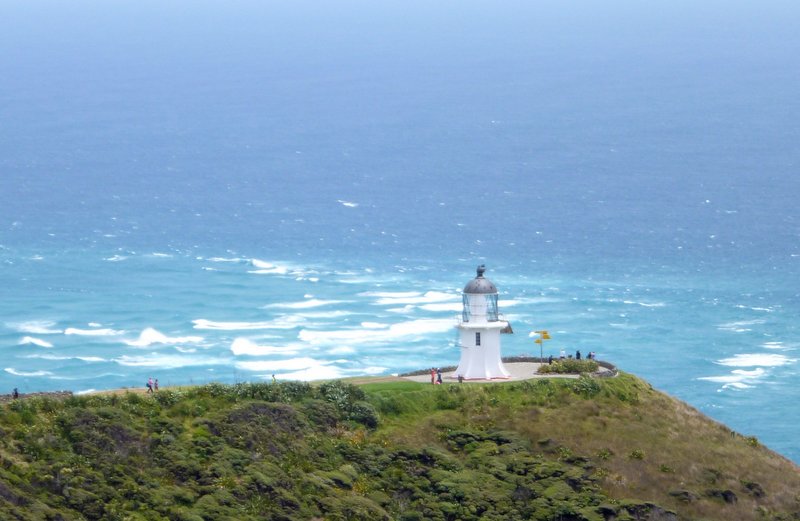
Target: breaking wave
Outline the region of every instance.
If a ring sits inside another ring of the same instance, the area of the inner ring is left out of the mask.
[[[300,316],[287,316],[270,321],[248,322],[228,322],[212,321],[204,319],[196,319],[192,321],[195,329],[234,331],[245,330],[293,329],[302,325],[306,320]]]
[[[68,328],[64,330],[64,335],[92,336],[116,336],[124,334],[124,331],[116,330],[108,328],[94,329],[87,330],[83,329],[73,328]]]
[[[155,344],[170,344],[193,343],[203,342],[203,337],[197,336],[169,337],[153,328],[148,327],[142,331],[138,339],[136,340],[126,340],[125,343],[130,346],[135,347],[146,347]]]
[[[54,374],[49,371],[42,371],[44,370],[27,372],[23,371],[19,371],[11,367],[3,369],[8,373],[16,376],[29,377],[50,376]]]
[[[244,355],[255,356],[259,356],[279,354],[297,354],[304,346],[269,346],[259,345],[249,339],[243,338],[236,338],[232,343],[230,349],[233,354],[237,356]]]
[[[44,340],[29,336],[25,336],[19,341],[18,345],[35,345],[46,348],[52,348],[53,344]]]
[[[732,357],[719,360],[717,363],[721,365],[737,367],[776,367],[785,365],[797,361],[783,355],[771,353],[756,353],[752,354],[737,354]]]

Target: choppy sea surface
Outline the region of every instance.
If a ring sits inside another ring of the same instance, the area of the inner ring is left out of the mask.
[[[161,385],[333,377],[388,374],[458,362],[456,325],[461,290],[481,262],[501,292],[500,307],[516,333],[503,336],[503,355],[539,354],[527,333],[544,328],[552,333],[544,353],[591,351],[798,462],[800,271],[800,147],[800,7],[788,2],[658,2],[651,3],[425,2],[237,2],[226,4],[183,2],[57,3],[10,1],[0,11],[0,392],[72,389],[78,392],[143,384],[152,375]]]

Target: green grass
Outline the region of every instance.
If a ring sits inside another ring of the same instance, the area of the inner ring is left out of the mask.
[[[55,399],[34,397],[0,406],[0,518],[28,521],[52,519],[140,521],[302,519],[420,519],[449,520],[566,519],[600,521],[612,514],[618,519],[670,518],[669,510],[683,519],[790,520],[800,517],[800,474],[797,467],[749,437],[734,433],[681,402],[656,391],[640,379],[623,373],[612,379],[548,379],[485,385],[441,385],[391,381],[356,386],[336,381],[311,386],[304,383],[209,385],[165,391],[152,396],[129,393]]]
[[[754,520],[800,513],[800,473],[795,465],[764,447],[708,418],[686,404],[654,390],[646,382],[622,372],[617,378],[591,380],[599,388],[587,394],[577,380],[543,380],[485,386],[462,386],[454,396],[444,397],[453,386],[413,388],[391,387],[392,401],[402,413],[394,415],[391,408],[384,411],[383,434],[413,446],[435,444],[443,431],[450,429],[505,430],[516,432],[547,457],[557,459],[583,458],[594,467],[594,474],[602,491],[618,501],[629,497],[652,500],[688,518]],[[379,384],[368,388],[369,398],[383,404],[385,389]],[[411,413],[441,403],[449,404],[411,422]],[[727,490],[736,495],[736,504],[725,503],[718,494]],[[758,498],[747,483],[754,483],[765,492]],[[680,498],[697,498],[687,502]]]

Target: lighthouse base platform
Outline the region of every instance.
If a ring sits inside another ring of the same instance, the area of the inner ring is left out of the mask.
[[[504,366],[510,375],[506,378],[480,379],[464,379],[463,383],[467,384],[482,383],[495,383],[519,381],[532,379],[555,378],[578,378],[578,375],[553,374],[537,374],[538,368],[541,364],[529,362],[504,362]],[[442,373],[444,384],[458,384],[458,376],[454,370],[449,370]],[[430,384],[430,374],[429,371],[425,374],[409,376],[402,376],[403,379],[417,382]]]

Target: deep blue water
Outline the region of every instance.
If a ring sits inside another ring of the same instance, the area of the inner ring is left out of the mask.
[[[463,286],[483,261],[501,292],[501,307],[517,333],[503,338],[503,354],[535,353],[528,331],[550,329],[549,350],[592,351],[799,462],[800,448],[794,438],[798,414],[800,227],[800,147],[800,8],[789,2],[573,2],[258,2],[43,2],[9,1],[0,3],[0,386],[0,390],[96,389],[142,385],[151,374],[166,384],[392,373],[458,361],[454,323]]]

